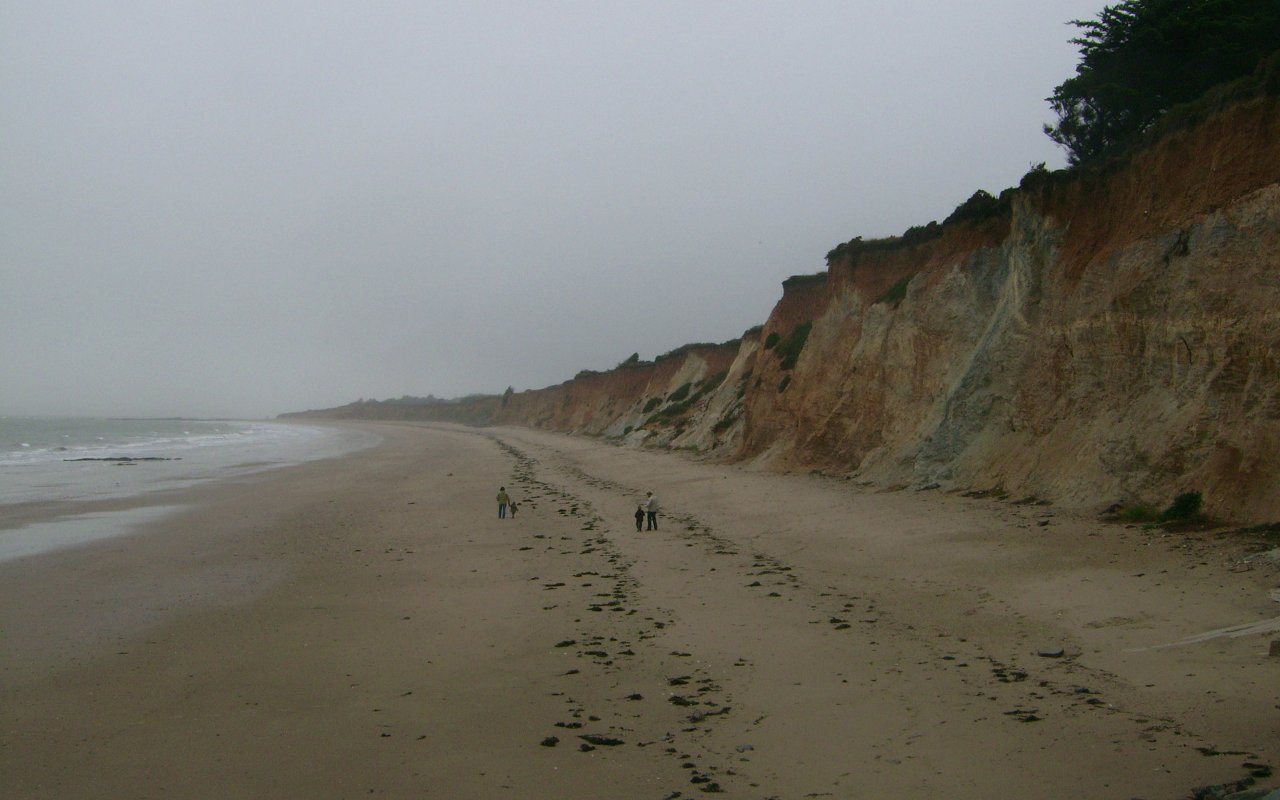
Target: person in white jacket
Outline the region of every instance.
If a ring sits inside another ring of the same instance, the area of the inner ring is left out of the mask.
[[[646,513],[647,521],[647,526],[646,530],[657,530],[657,515],[659,508],[658,500],[654,495],[652,491],[649,491],[643,506]]]

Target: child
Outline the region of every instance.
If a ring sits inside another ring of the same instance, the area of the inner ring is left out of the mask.
[[[500,487],[499,491],[496,497],[496,501],[498,505],[498,516],[501,520],[506,517],[507,506],[511,500],[505,490],[505,487]]]
[[[510,516],[513,518],[515,517],[518,509],[518,505],[513,499],[509,505]]]
[[[637,508],[634,515],[637,533],[641,531],[643,523],[645,519],[645,511],[642,505],[638,504]]]

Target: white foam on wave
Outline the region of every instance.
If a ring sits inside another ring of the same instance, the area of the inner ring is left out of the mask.
[[[78,445],[11,450],[0,455],[0,504],[44,500],[69,500],[129,496],[340,455],[375,444],[379,436],[348,429],[274,422],[237,422],[221,424],[206,432],[193,427],[191,435],[155,430],[151,438],[138,437],[101,444],[83,437]]]

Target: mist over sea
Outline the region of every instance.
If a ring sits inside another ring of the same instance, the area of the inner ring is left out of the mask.
[[[53,500],[81,500],[128,496],[338,455],[373,444],[377,437],[361,432],[319,426],[250,421],[147,419],[0,417],[0,504]]]
[[[336,456],[371,446],[379,440],[375,434],[349,429],[277,422],[167,419],[53,418],[0,416],[0,560],[34,554],[123,532],[132,524],[155,516],[161,507],[133,512],[78,514],[66,512],[77,502],[130,497]],[[55,503],[60,510],[46,522],[18,525],[5,515],[5,506]]]

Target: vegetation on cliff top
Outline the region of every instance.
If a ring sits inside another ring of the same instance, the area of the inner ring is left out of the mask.
[[[1058,123],[1044,126],[1047,135],[1066,149],[1071,170],[1052,173],[1042,164],[1033,166],[1018,185],[1024,191],[1067,176],[1083,165],[1105,163],[1143,142],[1143,137],[1190,124],[1237,99],[1265,94],[1280,94],[1280,3],[1271,0],[1125,0],[1104,8],[1096,20],[1073,20],[1083,34],[1070,41],[1080,46],[1081,58],[1074,76],[1056,87],[1049,101]],[[979,189],[939,225],[936,221],[910,228],[901,236],[864,240],[859,236],[838,245],[827,253],[827,264],[866,253],[916,246],[941,236],[943,226],[964,221],[980,221],[1008,213],[1015,189],[1009,188],[996,196]]]
[[[818,272],[820,273],[793,275],[781,282],[784,288],[796,287],[809,285],[824,284],[827,280],[828,276],[826,272]]]
[[[1072,169],[1050,172],[1043,163],[1033,166],[1016,188],[1006,189],[997,196],[981,189],[975,192],[940,223],[934,221],[909,228],[900,236],[865,240],[859,235],[827,252],[827,265],[865,253],[919,246],[942,236],[945,225],[989,220],[1009,215],[1016,191],[1036,191],[1053,183],[1073,179],[1078,170],[1112,169],[1146,140],[1192,124],[1243,98],[1280,95],[1280,3],[1275,0],[1124,0],[1103,9],[1097,20],[1073,20],[1083,34],[1071,41],[1080,46],[1081,56],[1075,76],[1060,84],[1048,100],[1059,121],[1044,128],[1047,135],[1066,149]],[[810,330],[808,322],[794,329],[785,342],[775,331],[762,343],[765,350],[774,350],[784,371],[794,367]],[[499,399],[485,394],[450,400],[405,396],[398,399],[357,401],[346,408],[460,405]],[[699,349],[732,346],[742,339],[720,343],[688,343],[645,362],[635,352],[614,369],[643,368]],[[905,296],[911,276],[903,277],[873,302],[897,305]],[[783,287],[798,287],[826,282],[827,273],[790,276]],[[764,329],[757,325],[744,333],[742,338],[755,340]],[[573,380],[605,374],[585,368]],[[499,400],[504,407],[510,402],[514,390],[509,387]]]
[[[1195,100],[1214,87],[1255,73],[1260,64],[1280,48],[1280,3],[1254,0],[1128,0],[1103,9],[1098,20],[1076,20],[1071,23],[1084,32],[1071,41],[1081,47],[1081,60],[1075,75],[1058,86],[1049,100],[1059,122],[1044,127],[1047,134],[1066,149],[1073,166],[1102,156],[1132,142],[1175,106]]]

